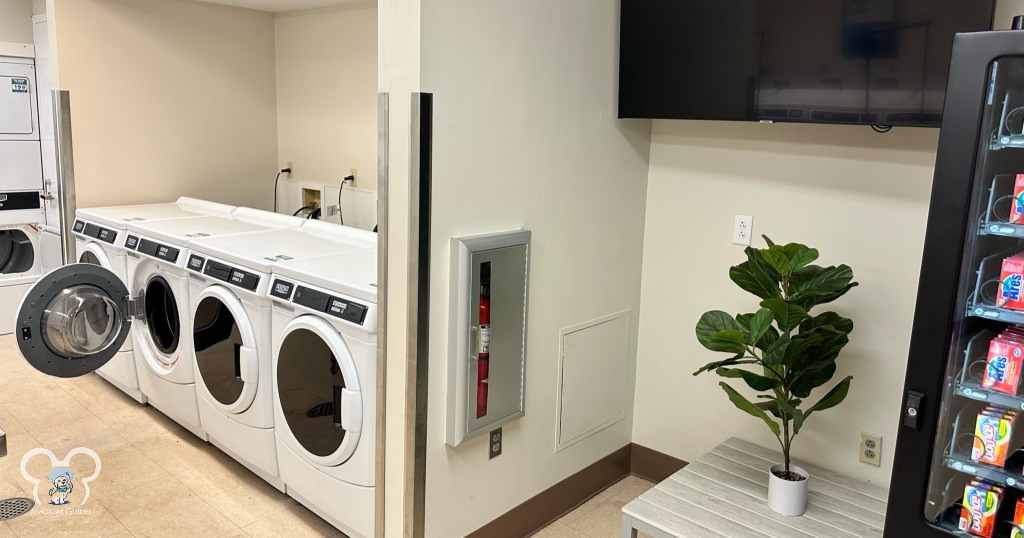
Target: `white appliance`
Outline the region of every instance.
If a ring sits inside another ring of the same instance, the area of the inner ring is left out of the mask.
[[[15,307],[41,273],[42,259],[40,255],[41,235],[38,226],[27,224],[19,225],[0,225],[0,334],[8,334],[14,331],[16,314]]]
[[[364,249],[344,254],[305,259],[275,266],[269,293],[273,302],[272,313],[275,433],[280,474],[290,495],[349,536],[374,536],[374,502],[376,370],[376,249]]]
[[[0,224],[42,223],[44,219],[41,198],[43,188],[40,134],[33,46],[19,46],[5,46],[0,49]],[[16,53],[22,56],[5,56]]]
[[[185,337],[191,336],[195,359],[195,375],[200,421],[211,442],[283,492],[286,486],[279,476],[274,434],[269,286],[272,267],[277,264],[288,264],[306,257],[376,248],[376,234],[307,219],[301,227],[237,235],[194,238],[189,245],[190,296],[191,323]]]
[[[101,266],[111,271],[124,283],[128,285],[125,242],[128,223],[195,217],[209,215],[227,215],[236,210],[234,206],[180,196],[175,202],[165,203],[103,207],[78,209],[73,229],[76,239],[77,261]],[[127,339],[118,353],[96,373],[140,403],[145,403],[146,399],[140,388],[131,339]],[[57,245],[57,264],[47,270],[60,265],[60,249],[59,236],[46,230],[43,237],[51,241],[56,237]]]
[[[190,335],[182,334],[183,325],[187,325],[190,315],[188,299],[189,279],[186,269],[186,250],[192,238],[296,227],[304,223],[301,219],[240,207],[229,215],[204,216],[181,219],[129,222],[126,238],[128,288],[132,299],[139,301],[133,310],[141,319],[133,324],[132,335],[140,388],[150,404],[201,438],[207,439],[199,418],[194,381],[193,353]]]

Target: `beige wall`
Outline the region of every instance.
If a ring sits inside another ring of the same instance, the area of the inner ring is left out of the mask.
[[[297,180],[336,185],[353,169],[358,169],[356,186],[376,189],[377,126],[376,121],[377,64],[377,1],[365,1],[330,8],[282,13],[275,15],[277,88],[278,162],[282,169],[288,161],[294,163],[292,177]]]
[[[851,265],[860,286],[829,307],[854,320],[855,330],[839,361],[838,379],[847,374],[855,376],[850,393],[843,405],[810,419],[795,443],[794,456],[888,485],[895,441],[937,141],[938,129],[901,128],[879,135],[867,127],[716,122],[655,121],[653,129],[647,204],[641,317],[633,441],[690,461],[733,434],[773,448],[778,444],[761,422],[734,409],[718,385],[716,375],[690,376],[704,363],[721,358],[698,345],[693,328],[703,311],[719,309],[734,313],[756,311],[756,299],[737,288],[728,278],[728,267],[743,261],[742,247],[730,244],[734,214],[752,215],[754,236],[762,247],[761,233],[778,242],[802,242],[821,250],[821,263]],[[882,466],[878,468],[859,463],[857,449],[861,430],[883,434]]]
[[[470,5],[458,0],[429,0],[422,4],[422,67],[424,91],[434,92],[432,261],[426,517],[427,537],[463,536],[631,441],[631,408],[625,419],[559,452],[555,453],[556,405],[560,329],[624,310],[632,310],[627,384],[631,403],[643,237],[650,122],[616,120],[616,91],[618,0],[593,0],[488,2]],[[526,372],[525,417],[505,426],[503,455],[488,461],[486,436],[472,439],[454,449],[444,445],[449,321],[449,237],[521,228],[533,231]]]
[[[0,0],[0,42],[27,43],[32,43],[32,25],[31,18],[33,14],[33,0]]]
[[[88,206],[166,201],[182,194],[265,209],[271,208],[277,151],[273,16],[269,13],[180,0],[55,0],[55,12],[61,86],[71,91],[78,206]]]

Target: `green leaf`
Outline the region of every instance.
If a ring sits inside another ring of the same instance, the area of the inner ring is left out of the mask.
[[[709,349],[717,350],[710,347],[711,336],[726,330],[734,330],[739,332],[740,328],[737,322],[728,313],[718,310],[704,312],[696,325],[695,329],[698,341],[705,347]],[[743,340],[741,332],[741,341]]]
[[[816,403],[805,411],[803,418],[801,423],[814,412],[828,409],[837,405],[843,401],[848,394],[851,382],[853,378],[852,376],[847,376],[835,386]]]
[[[808,333],[820,327],[830,327],[845,334],[850,334],[854,326],[852,320],[841,316],[835,312],[828,311],[803,321],[799,327],[800,333]]]
[[[799,305],[792,304],[780,297],[762,300],[760,306],[771,310],[777,325],[782,332],[788,332],[798,326],[801,322],[809,317],[807,311]]]
[[[757,364],[756,360],[743,359],[741,354],[726,360],[714,361],[706,364],[692,374],[692,375],[696,376],[704,372],[717,369],[717,368],[725,366],[731,366],[745,364]]]
[[[782,363],[786,355],[787,349],[790,346],[791,338],[790,334],[784,334],[777,339],[764,351],[763,358],[763,362],[769,366],[774,366]]]
[[[763,299],[780,296],[780,292],[777,286],[765,277],[763,273],[756,273],[749,262],[744,262],[736,266],[731,267],[729,271],[729,276],[732,281],[745,291]]]
[[[790,293],[801,292],[806,292],[822,294],[835,293],[847,288],[852,282],[853,276],[852,270],[847,264],[822,268],[815,266],[806,266],[803,270],[817,268],[808,272],[809,278],[801,278],[796,282],[790,281]]]
[[[771,266],[781,277],[785,277],[789,275],[791,271],[791,261],[785,253],[783,247],[777,245],[773,245],[768,249],[760,250],[761,256],[767,264]]]
[[[763,420],[773,433],[778,436],[782,433],[779,424],[772,420],[765,411],[741,395],[725,382],[720,382],[719,384],[727,394],[730,400],[738,409]]]
[[[789,243],[783,247],[784,252],[790,260],[790,269],[791,273],[796,271],[806,266],[817,259],[819,254],[817,250],[798,243]]]
[[[745,370],[721,367],[716,370],[717,375],[728,378],[742,378],[749,387],[757,391],[765,391],[774,389],[781,384],[779,380],[759,375]]]
[[[762,233],[762,237],[766,243],[769,248],[775,245],[775,244],[767,235],[763,234]]]
[[[709,350],[739,354],[746,352],[746,340],[742,332],[738,329],[727,329],[712,334],[702,339],[699,338],[700,343]]]
[[[836,366],[835,362],[831,362],[820,368],[802,372],[796,380],[791,385],[791,392],[795,397],[804,398],[808,397],[814,389],[827,383],[834,375],[836,370]]]
[[[761,308],[755,314],[751,316],[749,323],[749,331],[752,344],[756,344],[767,331],[771,325],[773,318],[773,314],[771,310],[766,308]]]

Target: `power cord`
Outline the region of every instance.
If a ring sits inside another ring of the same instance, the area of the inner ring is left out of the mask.
[[[355,178],[352,174],[344,177],[339,187],[338,203],[337,204],[339,219],[339,223],[344,226],[342,206],[341,202],[342,194],[343,189],[346,182],[355,180]]]
[[[291,167],[280,169],[275,178],[274,187],[274,205],[273,207],[275,214],[278,210],[278,186],[280,175],[283,173],[291,173]]]

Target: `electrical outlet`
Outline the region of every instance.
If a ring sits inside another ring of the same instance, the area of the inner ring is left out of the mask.
[[[735,215],[734,220],[733,236],[732,241],[733,244],[749,246],[751,245],[752,224],[752,216],[740,215]]]
[[[500,427],[495,430],[491,431],[489,435],[489,459],[499,456],[502,452],[502,429]]]
[[[357,176],[357,169],[353,168],[349,168],[349,175],[353,177],[352,182],[354,184],[356,180]]]
[[[289,161],[286,166],[289,170],[290,171],[286,173],[287,178],[291,179],[294,168],[294,163],[290,161]]]
[[[859,461],[877,466],[881,465],[881,446],[882,440],[881,435],[867,432],[861,432],[861,437],[859,453]]]

